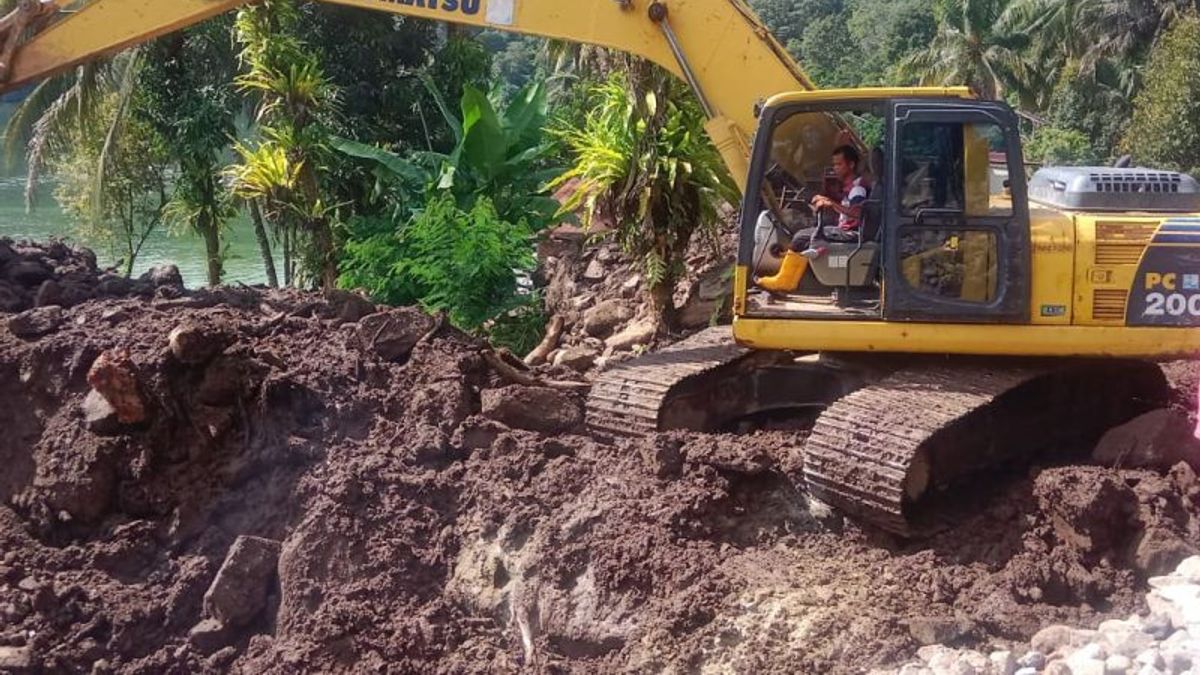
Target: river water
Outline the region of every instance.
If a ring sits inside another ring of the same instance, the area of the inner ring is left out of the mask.
[[[54,200],[50,186],[42,186],[37,210],[27,215],[24,204],[24,178],[2,178],[0,182],[0,236],[43,241],[51,237],[59,237],[94,249],[102,267],[114,264],[119,258],[102,243],[83,241],[77,236],[75,226]],[[163,229],[152,234],[135,263],[134,276],[140,274],[153,265],[172,263],[178,266],[187,287],[193,288],[205,285],[207,275],[203,240],[191,232],[174,233]],[[224,284],[242,283],[250,285],[265,283],[266,277],[252,225],[245,214],[229,223],[222,235],[226,248]],[[278,269],[282,270],[280,256],[276,254]]]

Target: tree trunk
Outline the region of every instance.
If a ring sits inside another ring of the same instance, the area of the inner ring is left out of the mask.
[[[673,279],[668,279],[650,287],[648,292],[651,306],[658,323],[657,334],[675,334],[678,328],[676,308],[674,304],[674,288],[675,284]]]
[[[260,206],[257,200],[250,200],[249,205],[253,223],[269,286],[274,289],[279,287],[278,277],[271,249]]]
[[[290,226],[285,223],[281,229],[281,235],[283,242],[284,268],[284,285],[291,288],[293,282],[292,265],[292,252],[290,230]]]
[[[322,290],[329,291],[336,288],[338,275],[337,262],[334,249],[332,229],[327,221],[318,221],[315,225],[315,242],[320,260],[322,283]]]
[[[221,258],[221,249],[219,231],[219,223],[212,222],[209,215],[205,214],[200,216],[198,227],[205,241],[207,259],[208,283],[210,287],[220,286],[223,272],[223,266]]]

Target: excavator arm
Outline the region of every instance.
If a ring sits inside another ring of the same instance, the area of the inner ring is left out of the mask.
[[[748,168],[750,140],[756,127],[755,105],[780,92],[813,89],[813,83],[741,0],[318,0],[327,3],[602,46],[644,57],[690,83],[709,118],[706,128],[735,180],[744,188]],[[0,31],[6,31],[0,65],[0,90],[6,91],[61,72],[90,59],[124,49],[195,24],[247,4],[253,0],[92,0],[81,5],[77,0],[22,0],[18,9],[0,21]]]

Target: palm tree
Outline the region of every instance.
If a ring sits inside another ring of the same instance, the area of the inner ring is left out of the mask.
[[[108,60],[92,62],[79,66],[70,72],[47,80],[35,86],[18,106],[4,129],[4,162],[9,171],[20,165],[23,158],[27,169],[25,198],[28,211],[33,208],[41,175],[50,160],[65,149],[72,132],[99,134],[117,141],[117,133],[124,124],[129,101],[135,91],[132,85],[137,76],[139,64],[138,53],[135,49]],[[119,93],[123,96],[119,108],[122,112],[105,123],[102,103],[110,94]]]
[[[1037,88],[1032,84],[1034,71],[1023,51],[1030,43],[1027,33],[1017,28],[1005,18],[1011,0],[952,0],[946,21],[940,25],[937,34],[928,48],[913,55],[901,63],[901,73],[919,80],[923,84],[950,85],[967,84],[983,99],[1003,100],[1010,91],[1025,100],[1035,98]]]

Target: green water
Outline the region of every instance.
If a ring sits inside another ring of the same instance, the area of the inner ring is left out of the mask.
[[[36,210],[31,215],[25,212],[23,193],[24,179],[20,178],[0,179],[0,236],[43,241],[53,236],[93,248],[102,267],[114,264],[120,257],[101,244],[81,240],[76,234],[74,225],[55,203],[48,187],[44,188]],[[151,235],[135,263],[134,276],[139,275],[153,265],[172,263],[178,266],[187,287],[194,288],[206,285],[207,271],[203,240],[191,233],[175,234],[162,230]],[[224,284],[264,284],[266,277],[252,225],[244,215],[229,224],[222,234],[226,248]],[[280,256],[276,253],[277,267],[281,270]]]

